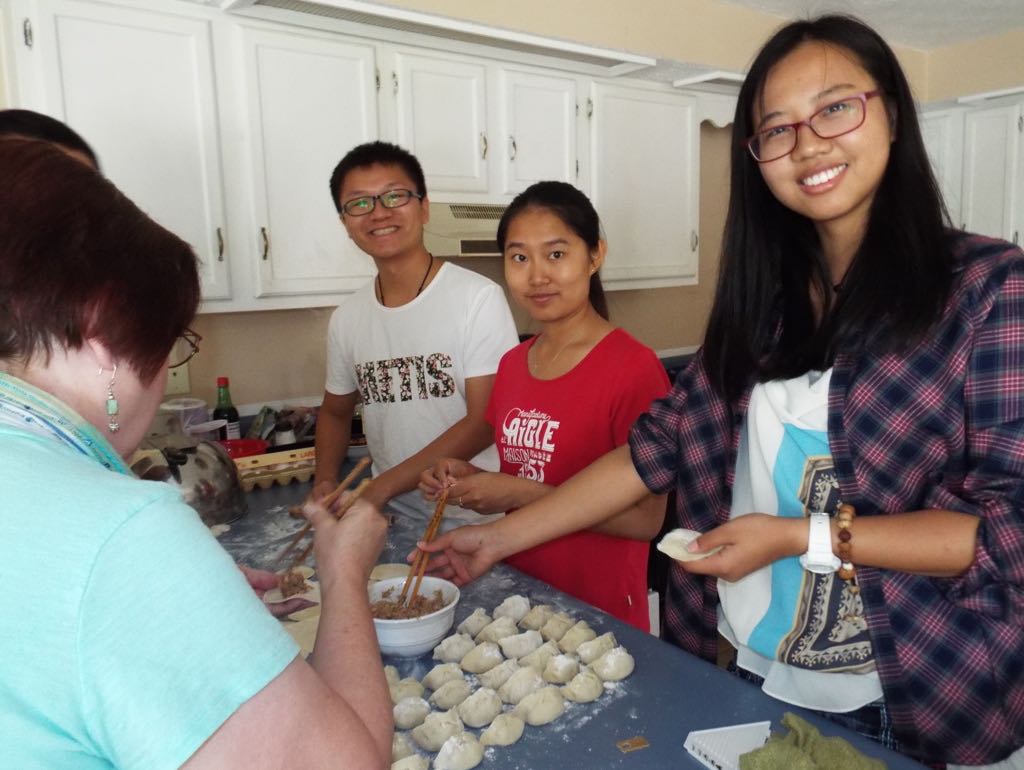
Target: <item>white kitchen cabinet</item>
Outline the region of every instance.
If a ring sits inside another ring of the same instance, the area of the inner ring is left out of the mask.
[[[1024,105],[1018,102],[970,109],[965,115],[964,132],[963,194],[962,219],[968,230],[990,236],[1003,238],[1019,243],[1021,226],[1024,221],[1024,174],[1022,170],[1021,147],[1024,130]]]
[[[226,231],[211,26],[205,19],[143,7],[128,8],[78,0],[14,0],[9,17],[23,33],[11,46],[19,106],[44,112],[68,123],[88,141],[99,157],[103,171],[125,194],[157,221],[190,243],[199,255],[204,299],[226,298],[230,293]]]
[[[938,183],[953,225],[959,227],[964,225],[961,202],[963,175],[964,108],[951,108],[922,113],[920,117],[920,124],[923,137],[935,177]]]
[[[329,194],[328,182],[333,168],[349,149],[378,137],[374,47],[317,35],[246,28],[243,32],[253,183],[249,251],[257,268],[256,297],[310,294],[338,294],[351,291],[366,283],[374,273],[372,261],[349,240]]]
[[[558,77],[508,69],[503,69],[501,73],[503,104],[502,122],[506,144],[503,162],[504,194],[515,195],[539,180],[557,180],[575,184],[577,180],[577,79],[571,76]]]
[[[607,288],[649,288],[697,283],[698,255],[699,154],[697,126],[694,117],[695,99],[687,95],[629,85],[595,83],[590,107],[592,199],[602,219],[608,242],[608,255],[601,273]]]
[[[439,197],[437,193],[488,193],[491,185],[489,156],[493,139],[487,132],[487,67],[484,63],[408,50],[397,50],[394,55],[394,64],[389,85],[397,101],[395,115],[395,139],[399,145],[414,153],[423,167],[430,196]]]

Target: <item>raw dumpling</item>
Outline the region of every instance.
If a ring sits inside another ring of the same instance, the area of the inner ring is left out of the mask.
[[[421,681],[424,686],[433,691],[437,690],[444,684],[449,681],[463,678],[463,671],[457,662],[437,664],[425,675]]]
[[[518,662],[520,666],[529,666],[536,669],[538,672],[543,671],[550,659],[561,653],[556,643],[552,641],[548,641],[529,654],[519,659]]]
[[[573,653],[581,643],[592,640],[597,636],[596,632],[592,629],[586,621],[581,620],[570,628],[558,641],[559,646],[562,651],[568,653]]]
[[[635,662],[633,658],[624,647],[620,646],[607,652],[590,664],[593,671],[604,681],[618,681],[627,677],[634,670]]]
[[[530,667],[525,667],[518,670],[498,689],[497,694],[505,703],[518,704],[520,700],[528,694],[545,686],[539,672]]]
[[[499,640],[508,636],[515,635],[518,631],[514,622],[508,617],[498,617],[479,632],[475,638],[478,643],[487,641],[496,643]]]
[[[410,744],[406,735],[402,733],[396,732],[393,735],[392,750],[392,763],[412,755],[416,752]]]
[[[426,758],[418,754],[414,754],[397,761],[391,765],[391,770],[429,770],[429,764]]]
[[[493,616],[496,619],[500,617],[510,617],[514,623],[518,623],[530,611],[530,602],[526,597],[519,595],[513,595],[506,598],[499,606],[494,609]]]
[[[440,661],[457,663],[468,651],[472,649],[476,644],[470,636],[465,634],[456,634],[446,638],[437,646],[433,649],[433,658]]]
[[[575,677],[579,670],[579,663],[575,658],[569,655],[558,655],[551,658],[546,666],[542,675],[544,680],[551,683],[560,684],[565,684]]]
[[[464,671],[476,674],[484,673],[504,661],[501,651],[496,643],[488,641],[477,645],[461,659],[460,665]]]
[[[407,697],[399,701],[393,708],[394,723],[397,728],[403,730],[410,729],[421,724],[431,709],[430,705],[421,697]]]
[[[457,711],[464,724],[476,728],[485,727],[502,711],[503,703],[492,688],[483,687],[473,693],[459,705]]]
[[[676,528],[665,534],[655,547],[676,561],[685,562],[705,558],[721,550],[723,546],[719,546],[708,551],[700,553],[692,553],[686,549],[688,544],[699,537],[702,533],[690,529]]]
[[[565,708],[565,700],[558,688],[551,684],[525,696],[515,708],[514,713],[530,725],[539,726],[551,722],[563,713]]]
[[[434,752],[438,751],[447,739],[463,731],[463,724],[453,709],[448,711],[434,712],[428,715],[422,724],[411,731],[412,739],[422,748],[428,751]]]
[[[394,705],[403,699],[409,697],[421,697],[424,691],[424,687],[419,681],[412,677],[408,677],[398,681],[393,685],[389,687],[391,698]]]
[[[498,642],[504,655],[509,658],[520,658],[532,652],[543,644],[543,640],[539,632],[534,630],[528,630],[522,633],[506,637],[502,639]]]
[[[391,665],[386,665],[384,668],[384,673],[389,687],[397,683],[401,678],[397,669],[397,668]]]
[[[435,770],[470,770],[478,765],[483,759],[484,749],[473,734],[467,732],[463,732],[449,738],[441,747],[432,765]]]
[[[465,634],[474,637],[485,627],[491,623],[492,619],[483,608],[478,608],[460,623],[456,629],[458,633]]]
[[[434,692],[429,701],[441,709],[452,709],[468,697],[472,691],[472,687],[463,678],[455,680],[451,680],[443,684]]]
[[[540,633],[545,640],[549,640],[557,642],[575,623],[570,616],[563,612],[558,612],[551,615],[550,617],[540,629]]]
[[[514,659],[509,659],[488,671],[478,675],[478,679],[481,685],[496,690],[508,680],[515,671],[519,669],[519,665]]]
[[[554,607],[543,604],[534,606],[528,612],[519,622],[519,627],[529,630],[538,630],[544,625],[554,612]]]
[[[525,724],[521,718],[509,712],[500,714],[493,720],[491,724],[480,736],[480,743],[485,746],[508,746],[519,740],[523,733]]]
[[[603,654],[617,646],[617,642],[612,632],[608,632],[588,641],[584,642],[579,645],[575,651],[575,653],[583,664],[588,664],[595,660]]]
[[[604,686],[602,680],[588,668],[583,668],[561,691],[566,698],[579,703],[586,703],[597,699],[603,692]]]

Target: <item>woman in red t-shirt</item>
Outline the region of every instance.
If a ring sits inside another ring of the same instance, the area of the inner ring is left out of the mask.
[[[527,189],[510,204],[499,224],[497,238],[504,256],[505,280],[514,299],[540,327],[540,333],[506,353],[499,366],[487,410],[501,461],[500,473],[485,472],[465,461],[446,458],[422,475],[420,487],[428,497],[436,497],[444,486],[449,487],[449,502],[487,514],[514,511],[544,495],[608,451],[625,443],[633,421],[669,389],[668,377],[653,351],[610,323],[598,271],[606,255],[606,242],[600,238],[599,217],[587,197],[568,183],[540,182]],[[506,559],[509,564],[646,631],[649,627],[646,580],[649,540],[659,532],[665,512],[664,496],[650,496],[592,528],[543,543]]]

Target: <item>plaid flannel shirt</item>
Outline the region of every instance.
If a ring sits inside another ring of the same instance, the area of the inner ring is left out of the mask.
[[[998,761],[1024,744],[1024,252],[1006,242],[951,232],[957,257],[955,283],[944,315],[929,338],[904,355],[837,355],[828,398],[828,433],[843,498],[862,516],[926,509],[951,509],[980,517],[974,563],[961,577],[940,579],[862,566],[857,571],[883,691],[900,741],[914,755],[928,760],[975,764]],[[648,487],[657,494],[675,490],[677,525],[706,532],[728,520],[736,454],[749,391],[733,405],[713,393],[699,355],[679,377],[672,391],[637,421],[630,438],[633,462]],[[674,563],[669,581],[666,622],[684,649],[712,661],[716,655],[716,580],[688,574]]]

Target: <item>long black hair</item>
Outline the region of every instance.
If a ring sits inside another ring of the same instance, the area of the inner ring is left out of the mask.
[[[540,209],[548,211],[556,216],[579,237],[584,241],[591,253],[597,250],[601,239],[599,217],[588,197],[572,185],[562,181],[541,181],[532,185],[516,196],[503,213],[498,225],[496,238],[500,251],[504,251],[509,226],[514,218],[527,209]],[[599,272],[595,271],[590,277],[588,299],[595,310],[604,320],[609,320],[608,306]]]
[[[719,278],[704,344],[704,361],[715,389],[726,398],[735,399],[753,382],[798,376],[806,371],[830,367],[838,351],[896,352],[914,344],[941,315],[950,290],[953,258],[946,234],[948,218],[926,154],[910,87],[892,50],[874,30],[849,16],[830,15],[789,24],[776,33],[757,54],[738,96],[731,146],[731,186]],[[813,222],[780,203],[769,189],[744,142],[754,131],[754,112],[770,70],[799,45],[812,40],[850,51],[878,85],[891,121],[893,141],[887,166],[870,210],[866,232],[834,302],[831,298],[831,282]],[[816,320],[809,287],[815,286],[825,299],[820,322]]]

